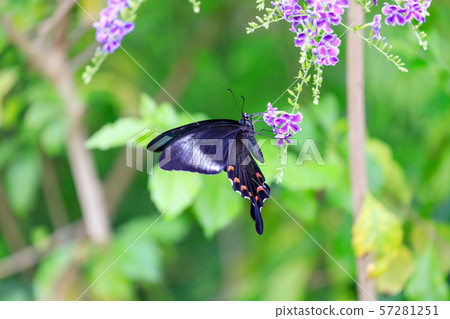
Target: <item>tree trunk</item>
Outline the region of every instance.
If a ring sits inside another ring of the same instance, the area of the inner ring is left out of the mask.
[[[363,42],[359,37],[351,32],[347,32],[347,77],[346,81],[347,93],[348,132],[349,144],[349,159],[352,195],[353,210],[354,222],[358,218],[364,198],[368,190],[365,153],[365,138],[366,134],[365,117],[364,86],[364,65]],[[370,255],[366,255],[362,258],[357,258],[356,263],[357,267],[358,299],[366,301],[375,299],[376,293],[373,280],[367,280],[367,265],[371,262],[372,258]],[[350,6],[348,14],[348,23],[350,27],[364,23],[364,14],[360,6],[350,0]]]

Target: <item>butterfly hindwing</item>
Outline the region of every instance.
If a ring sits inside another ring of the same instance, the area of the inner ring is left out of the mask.
[[[239,134],[234,141],[235,145],[229,153],[229,157],[226,170],[228,177],[231,182],[233,189],[243,197],[249,199],[251,203],[250,211],[252,219],[255,221],[255,227],[258,234],[262,234],[263,230],[263,222],[261,214],[261,210],[264,205],[265,200],[270,197],[270,188],[266,183],[263,175],[257,164],[251,155],[248,149],[240,138],[242,134]]]

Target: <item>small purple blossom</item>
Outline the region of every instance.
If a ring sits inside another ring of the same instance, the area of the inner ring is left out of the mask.
[[[295,39],[295,46],[298,47],[303,47],[308,43],[307,41],[307,37],[306,33],[302,32],[303,33],[299,33]]]
[[[283,0],[276,2],[271,2],[274,7],[278,4],[280,10],[284,17],[285,21],[292,23],[290,30],[293,32],[297,32],[297,28],[299,24],[303,23],[304,24],[309,17],[307,14],[302,14],[302,9],[297,0]]]
[[[339,53],[339,45],[341,44],[341,40],[334,34],[328,34],[322,38],[316,49],[313,50],[313,54],[317,55],[316,63],[319,65],[325,65],[327,66],[332,65],[334,66],[339,60],[337,57]]]
[[[307,8],[309,8],[317,12],[324,9],[323,5],[324,4],[322,3],[326,1],[318,0],[304,0],[308,3]]]
[[[316,20],[317,26],[319,29],[323,29],[326,33],[333,33],[333,30],[331,29],[330,24],[337,25],[341,24],[341,16],[334,14],[336,13],[324,11],[318,11],[318,16]]]
[[[330,0],[328,3],[327,9],[335,14],[340,16],[341,15],[344,13],[344,8],[348,8],[349,6],[349,0]]]
[[[264,113],[263,118],[267,125],[272,126],[276,125],[274,123],[275,119],[277,116],[277,108],[272,107],[271,103],[269,102],[267,105],[267,111]]]
[[[424,8],[417,2],[419,1],[415,1],[409,0],[405,5],[406,10],[407,8],[407,12],[405,17],[407,21],[411,21],[413,17],[419,22],[425,22],[425,17],[427,12],[426,8]]]
[[[283,143],[290,144],[293,142],[288,139],[293,135],[290,133],[287,134],[287,135],[279,133],[275,137],[277,140],[277,146],[281,147],[285,144]]]
[[[277,133],[286,134],[290,131],[294,134],[300,130],[300,126],[296,123],[300,123],[302,119],[302,115],[299,113],[292,115],[285,113],[275,119],[274,123],[276,127],[280,127],[277,131]]]
[[[292,135],[301,130],[298,124],[302,121],[302,117],[301,113],[297,112],[296,114],[289,114],[282,111],[278,111],[278,109],[273,107],[270,102],[267,105],[267,111],[265,112],[263,117],[266,124],[272,127],[277,139],[277,145],[281,147],[285,143],[290,144],[291,142],[289,139]]]
[[[406,14],[408,10],[398,5],[391,5],[388,3],[384,3],[384,7],[382,8],[382,12],[386,17],[385,22],[388,26],[389,24],[393,26],[397,25],[401,25],[402,26],[406,24],[407,20],[405,17],[405,12]]]
[[[100,18],[98,22],[94,22],[93,26],[96,30],[96,40],[103,45],[103,51],[106,53],[113,53],[119,46],[125,35],[131,32],[135,26],[133,22],[126,22],[118,18],[121,10],[129,6],[128,0],[108,0],[108,7],[101,10],[100,14]]]
[[[380,32],[381,24],[381,14],[376,14],[373,19],[372,25],[371,28],[374,32],[372,39],[376,39],[381,38]]]
[[[378,0],[373,0],[373,4],[376,6],[378,6]]]

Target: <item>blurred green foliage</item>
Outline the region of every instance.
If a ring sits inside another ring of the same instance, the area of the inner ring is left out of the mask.
[[[7,204],[18,224],[24,242],[43,254],[38,263],[29,270],[0,280],[0,300],[20,300],[75,299],[96,280],[83,298],[98,300],[351,300],[356,298],[355,284],[280,207],[277,202],[351,274],[355,274],[355,257],[370,252],[376,256],[369,273],[376,280],[379,298],[393,300],[445,300],[449,299],[450,201],[450,111],[449,42],[445,40],[449,30],[448,4],[433,2],[425,28],[429,36],[429,51],[423,52],[411,34],[399,28],[384,28],[385,34],[406,63],[410,73],[400,73],[373,49],[366,50],[367,157],[370,194],[365,201],[361,217],[353,228],[348,162],[344,69],[345,51],[337,67],[325,69],[320,106],[313,106],[307,89],[300,100],[303,123],[297,146],[290,147],[282,184],[273,181],[280,165],[278,148],[265,141],[262,148],[267,163],[260,166],[272,188],[273,200],[268,200],[263,210],[265,230],[261,237],[256,234],[248,212],[249,203],[233,192],[225,175],[208,176],[179,172],[165,172],[155,168],[153,176],[138,171],[111,215],[114,235],[108,247],[97,247],[80,238],[49,250],[49,235],[62,226],[55,223],[54,208],[72,224],[81,219],[81,213],[66,152],[67,116],[55,88],[29,65],[22,54],[0,29],[0,181]],[[292,36],[285,26],[273,25],[270,31],[245,35],[245,27],[255,14],[254,1],[203,1],[200,14],[192,14],[192,3],[153,0],[144,2],[137,15],[136,28],[122,43],[135,60],[166,88],[195,119],[239,117],[226,88],[247,96],[246,112],[259,112],[286,90],[297,73],[297,51],[292,45]],[[119,160],[127,140],[145,128],[158,132],[192,121],[123,51],[108,57],[89,85],[84,87],[81,80],[82,66],[77,69],[76,79],[80,96],[88,105],[84,120],[90,136],[85,145],[93,152],[100,176],[105,183]],[[53,11],[53,1],[28,0],[6,3],[0,10],[0,17],[7,12],[20,31],[32,30]],[[88,27],[93,21],[76,5],[71,12],[71,35],[77,38],[70,50],[72,57],[94,42],[94,30]],[[326,164],[322,167],[307,159],[301,167],[295,165],[305,141],[312,138]],[[11,234],[3,231],[0,235],[0,263],[18,249],[10,244]],[[86,0],[79,3],[95,17],[105,2]],[[277,102],[277,107],[287,106],[286,96]],[[57,178],[50,182],[49,171]],[[126,169],[124,159],[119,169]],[[96,281],[113,262],[112,267]],[[138,147],[149,141],[141,140]]]

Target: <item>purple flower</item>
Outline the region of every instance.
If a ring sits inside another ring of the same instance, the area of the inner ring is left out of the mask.
[[[324,9],[323,4],[324,1],[320,0],[304,0],[308,3],[307,8],[310,8],[317,12]]]
[[[269,102],[267,105],[267,111],[264,113],[263,118],[267,125],[272,126],[276,125],[274,123],[275,119],[277,116],[276,111],[277,113],[277,108],[272,107],[271,103]]]
[[[331,12],[322,11],[318,12],[319,15],[316,20],[318,29],[322,29],[327,33],[333,33],[333,31],[330,26],[330,24],[337,25],[339,25],[341,21],[341,16],[337,15],[336,14],[332,12]]]
[[[381,38],[380,32],[381,24],[381,14],[376,14],[373,19],[372,25],[371,28],[374,32],[372,39],[376,39]]]
[[[302,117],[301,113],[298,113],[294,115],[290,115],[290,114],[285,113],[278,117],[276,118],[274,122],[275,126],[281,126],[277,131],[278,134],[286,134],[290,131],[294,134],[300,130],[300,126],[296,123],[300,123],[302,119]]]
[[[277,146],[282,147],[286,141],[287,144],[291,144],[293,142],[288,139],[293,135],[291,133],[285,134],[287,135],[279,133],[275,137],[277,140]]]
[[[304,23],[310,17],[306,14],[302,14],[302,7],[298,3],[298,1],[294,0],[284,0],[276,2],[271,2],[274,7],[278,4],[281,12],[283,15],[285,20],[292,23],[292,27],[289,29],[293,32],[297,32],[297,28],[299,24]]]
[[[307,43],[307,37],[306,33],[302,32],[303,33],[299,33],[295,39],[295,46],[298,47],[304,47]]]
[[[421,22],[425,22],[425,17],[427,12],[426,8],[424,8],[416,1],[418,0],[414,1],[410,0],[409,2],[405,4],[405,8],[407,9],[407,13],[405,17],[407,21],[412,21],[410,20],[414,17],[417,21]]]
[[[346,8],[349,7],[349,0],[330,0],[328,4],[327,9],[331,12],[335,13],[337,15],[341,15],[344,13],[344,9],[342,8]]]
[[[378,1],[377,0],[373,0],[373,4],[376,6],[378,6]]]
[[[330,35],[330,34],[323,37],[315,50],[314,48],[312,53],[317,55],[316,63],[319,65],[325,65],[327,66],[332,65],[334,66],[339,60],[337,57],[339,53],[339,47],[341,40],[337,38],[336,34]]]
[[[389,24],[393,26],[397,25],[397,24],[402,26],[406,24],[407,21],[404,15],[408,10],[398,5],[391,5],[387,3],[384,3],[384,7],[382,8],[382,12],[386,17],[385,22],[388,26]]]
[[[128,22],[118,19],[120,10],[129,7],[128,0],[108,0],[108,7],[101,10],[99,21],[94,23],[93,26],[96,30],[96,40],[103,45],[103,51],[106,53],[113,53],[119,46],[125,35],[131,32],[135,26],[133,22]]]

